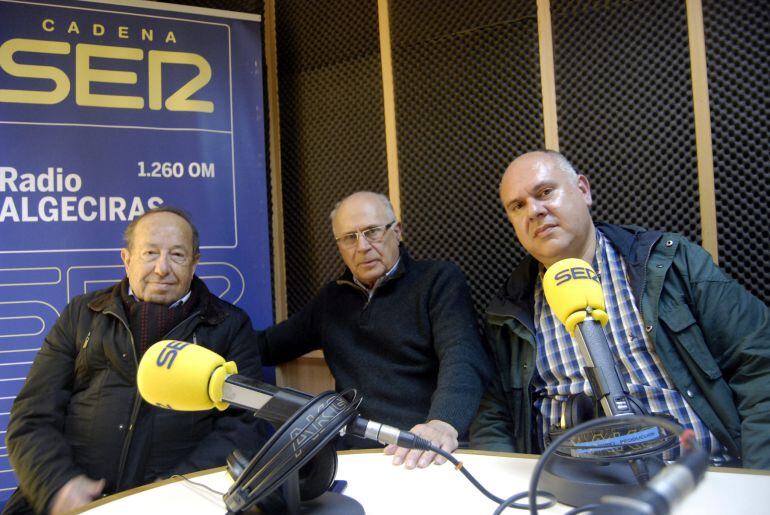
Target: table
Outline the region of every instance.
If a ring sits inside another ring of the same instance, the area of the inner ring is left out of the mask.
[[[344,494],[359,500],[368,515],[389,514],[492,514],[497,505],[485,497],[459,472],[451,464],[411,470],[393,466],[380,450],[340,452],[337,478],[349,482]],[[698,488],[675,511],[675,515],[728,514],[750,514],[770,511],[770,473],[762,471],[711,468]],[[93,515],[104,515],[134,513],[166,513],[190,515],[222,514],[226,511],[221,496],[180,479],[170,479],[165,481],[120,493],[91,503],[81,511]],[[455,453],[467,469],[492,493],[503,498],[527,489],[531,473],[536,463],[537,456],[462,450]],[[192,480],[224,493],[232,482],[222,467],[187,476]],[[562,504],[539,512],[549,515],[563,514],[571,508]],[[520,510],[505,510],[509,514],[527,512]]]

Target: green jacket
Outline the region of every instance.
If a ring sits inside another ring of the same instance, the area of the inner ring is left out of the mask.
[[[651,333],[655,351],[675,386],[725,448],[733,466],[770,469],[770,309],[723,273],[702,248],[675,234],[599,223],[598,227],[626,260],[630,284],[647,331]],[[471,447],[489,450],[532,453],[540,451],[532,400],[532,382],[536,350],[533,315],[533,291],[538,269],[538,263],[528,255],[514,272],[503,289],[487,308],[486,339],[497,367],[471,428]]]

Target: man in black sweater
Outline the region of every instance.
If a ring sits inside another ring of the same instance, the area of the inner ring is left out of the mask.
[[[457,448],[459,435],[465,434],[476,411],[488,373],[488,366],[476,325],[476,316],[465,277],[457,266],[448,262],[413,260],[401,243],[402,229],[386,196],[370,192],[358,192],[340,201],[330,215],[338,249],[347,269],[338,279],[327,284],[311,302],[288,320],[266,330],[260,336],[260,351],[264,364],[274,365],[294,359],[315,349],[322,349],[339,391],[355,388],[364,396],[360,411],[364,417],[411,431],[450,452]],[[424,468],[432,462],[443,463],[444,459],[431,453],[388,446],[384,452],[394,455],[393,464]],[[350,446],[364,446],[364,442],[349,442]]]

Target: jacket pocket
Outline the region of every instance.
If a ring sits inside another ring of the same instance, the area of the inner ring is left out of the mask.
[[[676,347],[684,350],[694,364],[711,380],[715,380],[721,377],[721,371],[716,361],[706,345],[703,335],[692,312],[686,304],[679,304],[666,311],[660,311],[660,318],[664,325],[673,333],[672,338]]]

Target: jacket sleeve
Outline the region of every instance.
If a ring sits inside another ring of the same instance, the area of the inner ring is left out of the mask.
[[[475,449],[500,452],[523,452],[522,448],[517,450],[513,439],[514,431],[514,425],[504,397],[504,393],[497,373],[495,373],[484,395],[481,400],[478,412],[471,425],[470,432],[470,448]]]
[[[168,475],[181,474],[225,465],[227,456],[237,448],[246,456],[251,456],[266,442],[270,430],[267,423],[256,417],[251,411],[231,406],[223,411],[215,411],[215,418],[213,430],[201,440],[185,460],[177,465]],[[234,329],[227,335],[223,335],[222,341],[230,342],[227,351],[221,354],[228,361],[235,361],[239,374],[262,381],[261,362],[256,341],[256,335],[249,318],[242,310],[235,308],[230,315],[236,319],[238,323],[226,324]]]
[[[450,265],[439,275],[430,293],[429,313],[434,346],[439,362],[439,368],[436,389],[432,396],[428,420],[439,419],[451,424],[461,436],[465,434],[477,410],[484,386],[489,376],[489,365],[486,354],[482,346],[474,307],[469,288],[462,272],[456,265]]]
[[[691,290],[700,328],[713,355],[717,361],[724,377],[733,392],[741,423],[742,460],[745,467],[770,469],[770,311],[768,307],[721,271],[701,247],[689,243],[684,245],[690,276]]]
[[[323,305],[323,297],[326,289],[323,289],[319,295],[298,312],[285,321],[257,333],[259,352],[265,366],[274,366],[298,358],[307,353],[321,348],[322,344],[317,328],[320,324],[319,306]]]
[[[68,480],[84,472],[76,465],[72,450],[64,436],[64,422],[67,406],[72,393],[75,359],[77,355],[76,346],[83,343],[75,341],[77,309],[70,302],[45,339],[35,358],[25,383],[12,406],[6,437],[9,458],[18,479],[20,489],[36,512],[43,513],[50,499]]]

